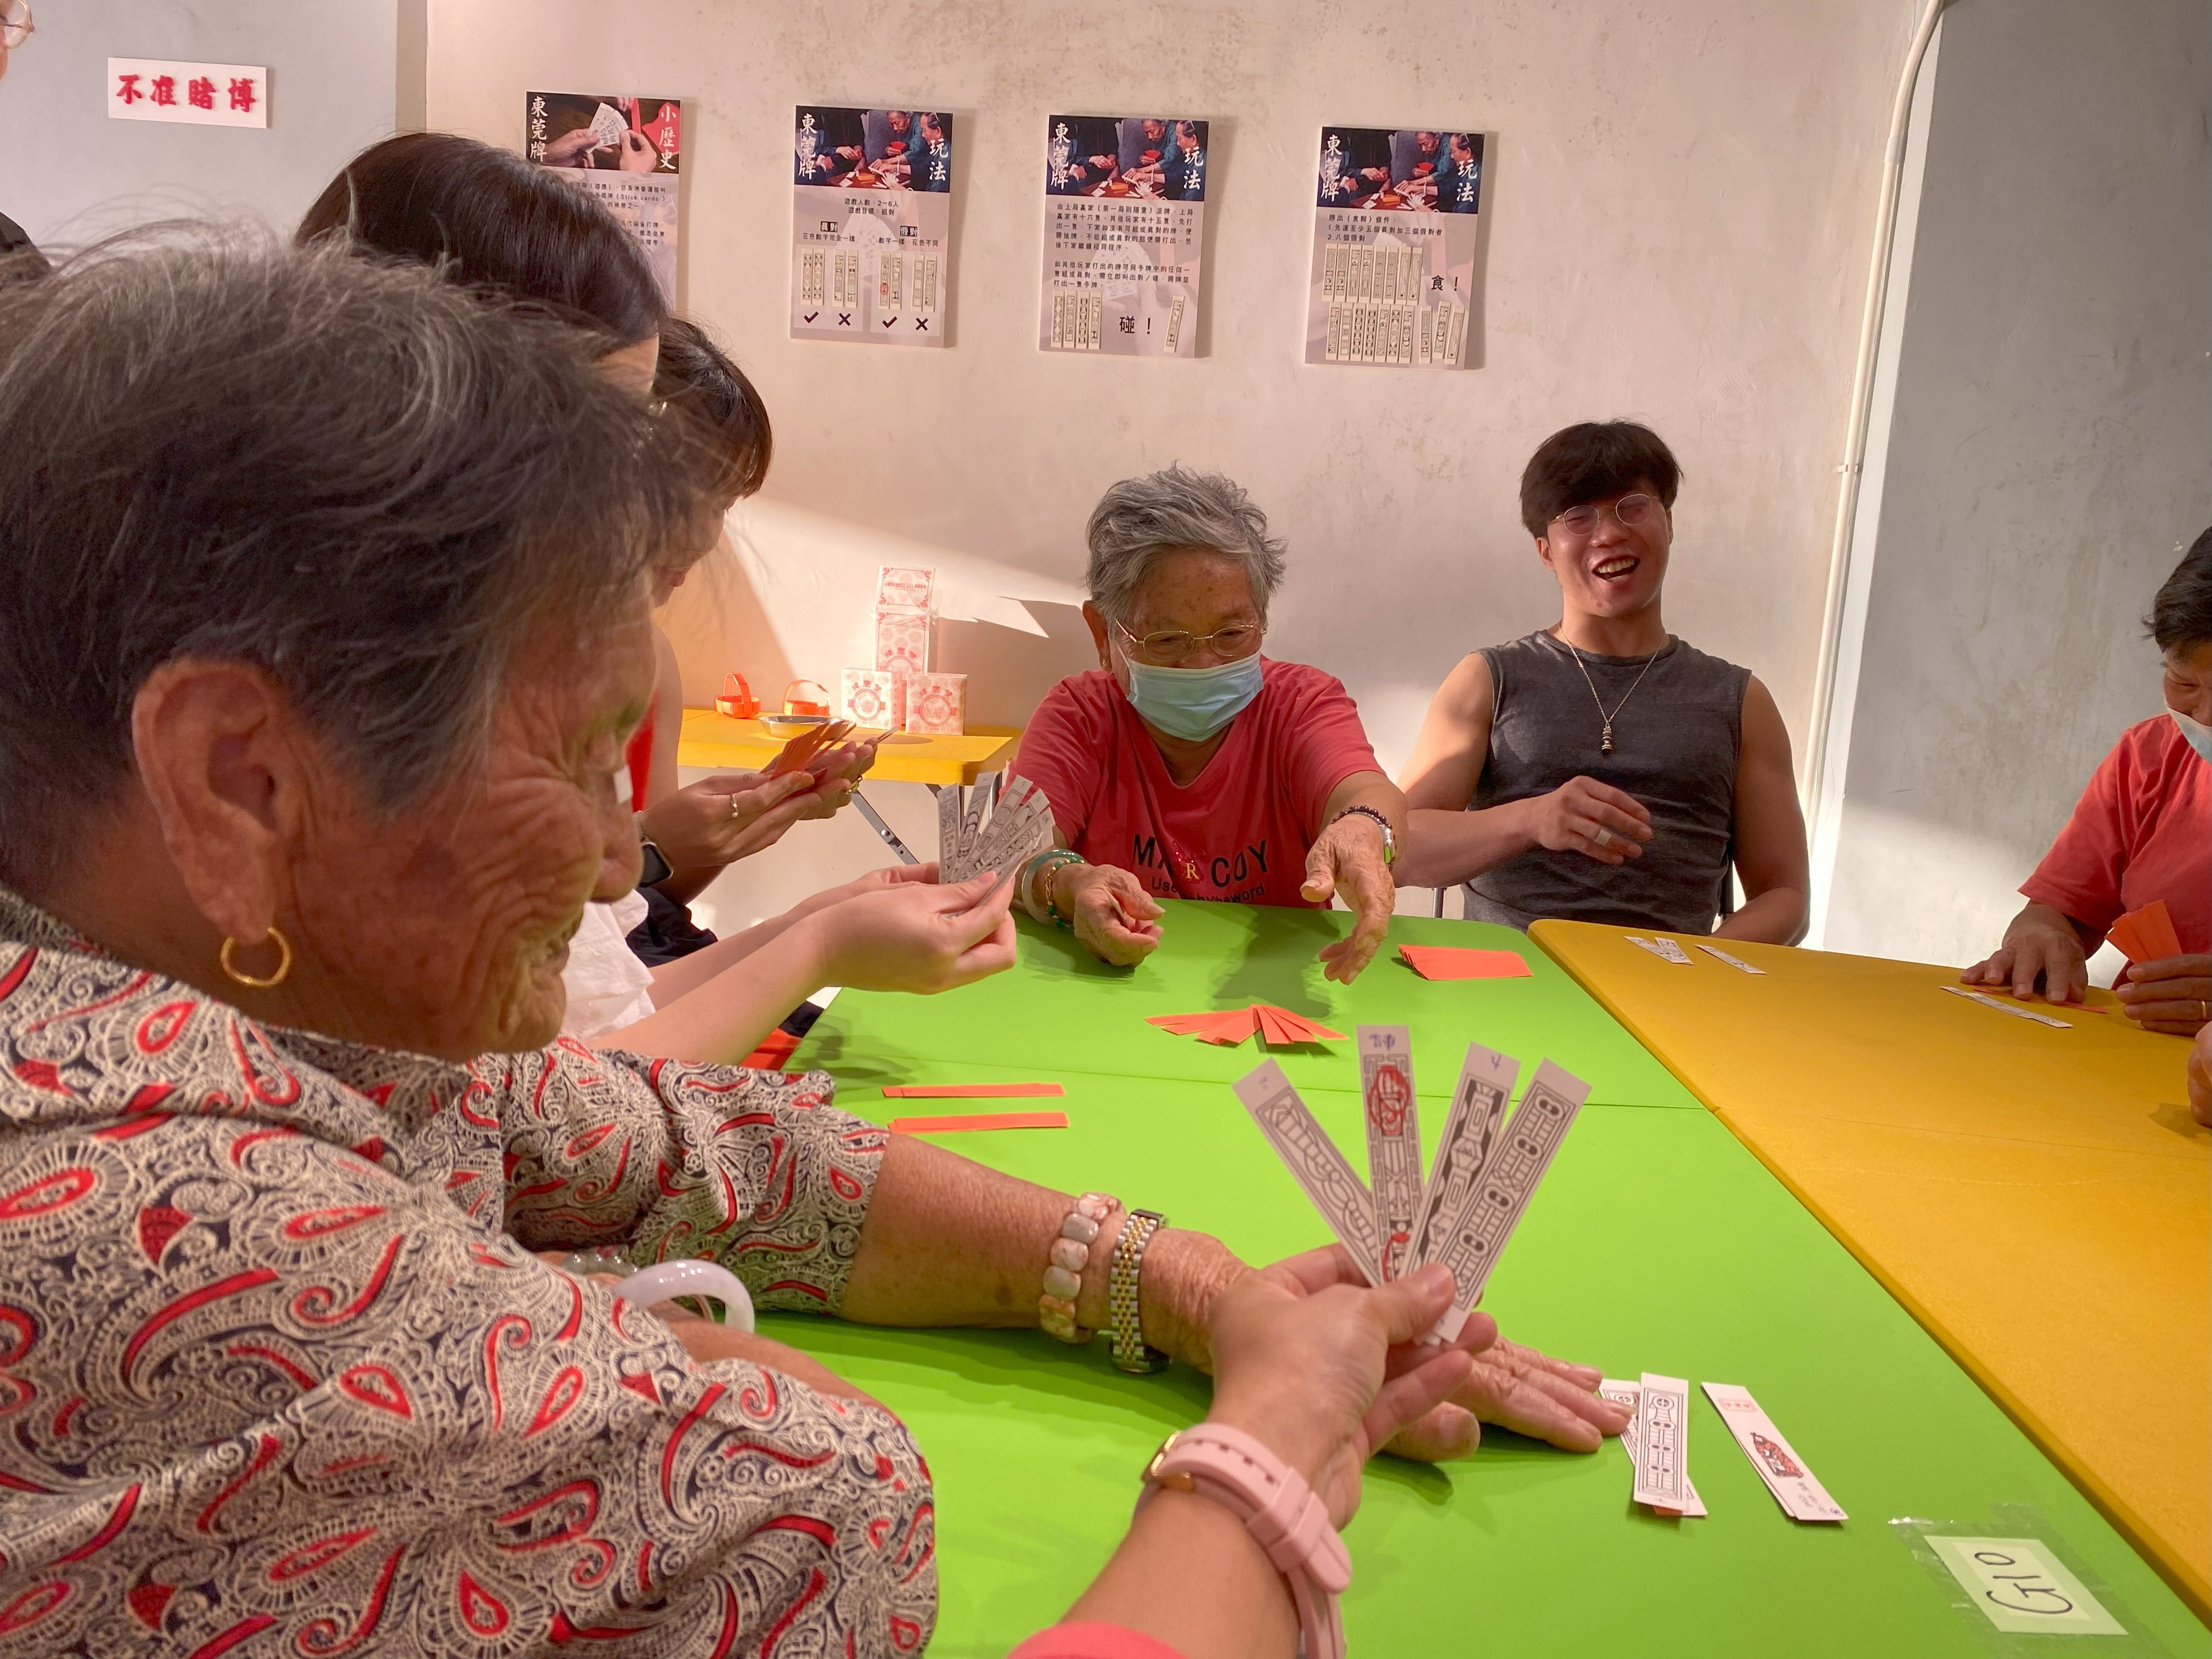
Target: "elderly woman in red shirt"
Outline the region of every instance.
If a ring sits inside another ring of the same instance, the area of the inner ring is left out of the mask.
[[[2118,918],[2158,899],[2165,901],[2181,949],[2177,956],[2130,963],[2116,990],[2126,1014],[2147,1030],[2192,1036],[2212,1018],[2212,528],[2199,536],[2155,596],[2148,629],[2162,653],[2165,713],[2129,728],[2098,768],[2068,823],[2021,891],[2028,902],[2008,925],[2000,948],[1961,975],[1966,982],[2009,986],[2016,996],[2079,1002],[2087,984],[2086,960]]]
[[[1025,730],[1012,770],[1043,788],[1062,844],[1025,866],[1019,885],[1031,914],[1064,921],[1101,960],[1126,966],[1144,959],[1159,942],[1160,896],[1319,908],[1340,893],[1355,915],[1351,931],[1320,951],[1328,977],[1349,982],[1382,944],[1397,890],[1389,869],[1406,834],[1406,801],[1378,765],[1345,687],[1319,669],[1261,656],[1269,603],[1284,574],[1282,548],[1245,492],[1228,478],[1174,468],[1114,485],[1094,510],[1088,526],[1087,620],[1100,668],[1065,679],[1047,696]]]

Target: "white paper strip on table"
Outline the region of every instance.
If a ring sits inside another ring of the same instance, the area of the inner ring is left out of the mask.
[[[1738,1444],[1785,1512],[1799,1521],[1839,1522],[1848,1518],[1752,1396],[1742,1387],[1707,1382],[1701,1386]]]

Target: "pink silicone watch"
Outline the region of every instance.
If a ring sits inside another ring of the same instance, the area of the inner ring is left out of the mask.
[[[1308,1482],[1255,1437],[1227,1425],[1204,1421],[1169,1437],[1146,1466],[1138,1511],[1159,1487],[1199,1494],[1224,1506],[1241,1521],[1289,1584],[1300,1626],[1302,1659],[1343,1659],[1345,1645],[1339,1598],[1352,1579],[1352,1564],[1347,1550]]]

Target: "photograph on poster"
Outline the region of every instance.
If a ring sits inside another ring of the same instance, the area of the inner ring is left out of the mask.
[[[1319,163],[1316,206],[1382,210],[1450,212],[1470,215],[1478,212],[1483,142],[1481,133],[1424,129],[1324,128]]]
[[[531,160],[552,168],[606,205],[644,248],[664,296],[674,304],[678,229],[678,179],[681,145],[681,103],[672,97],[531,92],[526,97],[526,153]]]
[[[1040,349],[1191,358],[1197,355],[1197,312],[1207,175],[1208,122],[1199,118],[1158,116],[1101,117],[1055,115],[1047,119],[1045,185],[1047,208],[1039,337]]]
[[[1050,118],[1047,159],[1047,192],[1053,196],[1089,196],[1102,199],[1136,198],[1197,202],[1205,200],[1207,121],[1184,118],[1155,117],[1097,118],[1054,117]]]
[[[1382,129],[1330,125],[1322,129],[1318,163],[1305,362],[1448,370],[1467,367],[1469,319],[1474,302],[1484,135],[1446,127]]]
[[[791,337],[920,347],[944,345],[948,300],[953,119],[948,112],[802,105],[794,110],[791,158],[794,202],[790,326]]]
[[[953,117],[947,112],[866,109],[825,106],[802,106],[797,110],[793,132],[793,178],[796,184],[825,188],[899,190],[945,193],[951,190]]]

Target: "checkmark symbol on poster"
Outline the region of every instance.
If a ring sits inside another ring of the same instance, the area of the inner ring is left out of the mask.
[[[804,319],[806,323],[812,324],[821,313],[817,311],[805,313]]]

